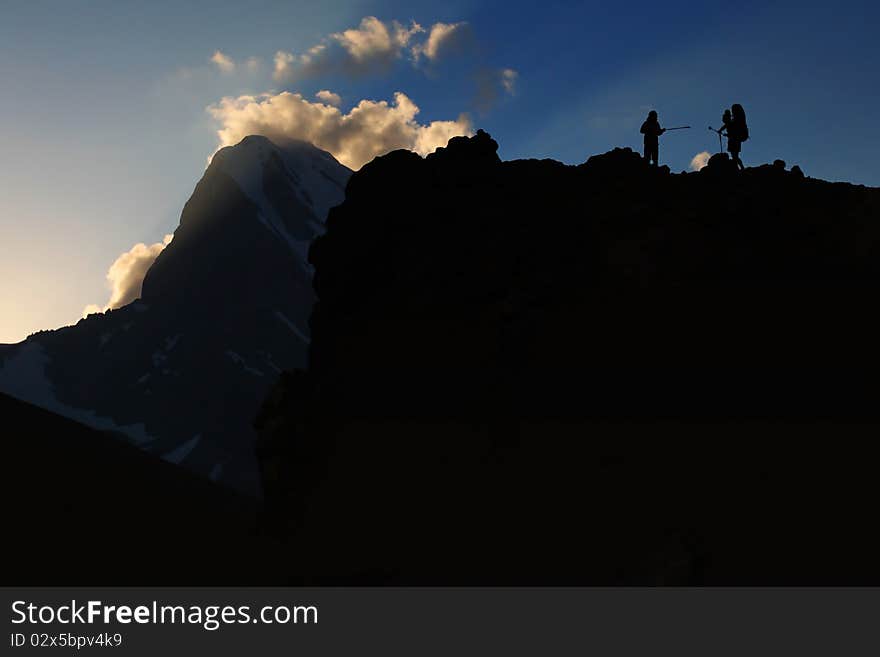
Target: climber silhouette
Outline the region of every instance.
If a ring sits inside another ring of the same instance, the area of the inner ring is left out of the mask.
[[[722,119],[722,126],[719,131],[723,131],[727,130],[732,123],[732,115],[730,109],[725,109]]]
[[[665,129],[661,128],[658,119],[657,111],[652,110],[645,121],[642,125],[640,131],[644,136],[644,153],[645,159],[655,166],[658,166],[659,154],[659,136],[665,132]]]
[[[744,108],[739,104],[733,104],[730,110],[725,110],[724,116],[722,120],[723,124],[719,132],[726,135],[728,139],[728,151],[731,155],[732,160],[741,171],[745,169],[744,165],[740,157],[742,142],[746,141],[749,137]]]

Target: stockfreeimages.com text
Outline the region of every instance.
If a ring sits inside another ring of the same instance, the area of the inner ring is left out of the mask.
[[[264,606],[255,611],[248,605],[232,606],[165,605],[154,601],[147,605],[112,605],[95,600],[79,603],[74,599],[68,604],[56,605],[39,605],[19,600],[12,603],[13,624],[114,624],[188,624],[199,625],[210,631],[216,630],[223,625],[253,623],[276,624],[318,624],[318,608],[312,605],[294,605]]]

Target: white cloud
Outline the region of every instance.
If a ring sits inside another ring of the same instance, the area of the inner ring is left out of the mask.
[[[476,95],[474,102],[477,109],[482,112],[490,110],[503,94],[514,96],[519,75],[516,70],[509,68],[502,69],[481,69],[476,74]]]
[[[415,120],[420,108],[402,92],[395,93],[393,102],[362,100],[345,115],[337,107],[307,100],[297,93],[284,92],[276,95],[228,97],[207,109],[221,125],[218,134],[221,147],[235,144],[248,135],[259,134],[278,142],[294,139],[305,140],[333,154],[340,162],[353,169],[358,169],[378,155],[397,149],[409,149],[424,155],[447,143],[452,136],[473,134],[470,121],[465,114],[454,120],[438,121],[422,124]]]
[[[383,21],[373,16],[366,16],[354,27],[330,34],[307,50],[297,53],[280,50],[275,54],[273,80],[287,87],[305,79],[317,79],[328,76],[354,78],[388,73],[398,61],[408,61],[432,77],[437,74],[433,67],[440,61],[453,55],[469,52],[481,59],[472,27],[466,22],[434,22],[427,30],[414,20],[408,26],[397,21]],[[519,74],[512,68],[493,69],[474,62],[471,69],[476,81],[475,108],[486,112],[504,95],[515,95]],[[324,100],[329,104],[334,104],[329,97]]]
[[[697,154],[692,158],[689,168],[692,171],[698,171],[707,166],[708,162],[711,157],[711,153],[704,151]]]
[[[413,35],[423,31],[417,23],[413,22],[410,28],[406,28],[396,21],[391,22],[390,27],[375,17],[369,16],[362,19],[359,27],[332,34],[330,38],[341,46],[355,60],[362,61],[391,54],[396,55],[403,48],[407,46]]]
[[[287,78],[292,75],[294,68],[293,64],[297,58],[291,53],[278,50],[274,57],[274,67],[273,78],[280,81]]]
[[[432,74],[431,65],[449,56],[467,51],[478,52],[471,26],[465,21],[447,23],[435,22],[427,30],[414,20],[407,25],[395,20],[385,22],[373,16],[366,16],[354,27],[329,34],[307,50],[298,53],[278,49],[273,58],[272,78],[278,83],[289,86],[301,80],[332,76],[356,78],[387,73],[397,61],[408,60],[415,66],[425,63],[425,73]],[[253,57],[237,62],[218,49],[210,59],[222,73],[231,74],[239,70],[254,74],[262,68],[260,58]],[[507,68],[492,72],[498,77],[491,85],[500,85],[505,93],[513,95],[518,74],[515,70]]]
[[[222,73],[229,74],[234,72],[236,67],[235,63],[232,58],[223,53],[218,49],[211,57],[210,61],[215,64]]]
[[[339,94],[334,93],[328,90],[320,90],[314,96],[324,103],[334,106],[338,106],[341,104],[342,100]]]
[[[136,244],[127,251],[118,256],[109,269],[106,276],[111,291],[110,298],[103,308],[95,304],[88,304],[83,311],[83,317],[96,312],[100,312],[121,307],[140,297],[144,277],[147,271],[164,248],[172,241],[173,235],[169,234],[164,237],[163,241],[148,245],[141,243]]]
[[[507,93],[511,95],[515,94],[515,89],[519,74],[516,70],[509,68],[500,70],[500,81],[502,86]]]
[[[364,17],[357,27],[331,34],[319,43],[298,55],[288,52],[280,51],[276,54],[274,78],[277,82],[290,83],[297,79],[339,74],[354,77],[384,72],[407,51],[415,35],[424,32],[424,28],[414,21],[408,27],[396,21],[386,23],[373,16]]]
[[[462,50],[469,44],[472,35],[469,26],[466,22],[450,23],[442,23],[438,22],[431,26],[427,40],[423,43],[414,45],[412,49],[413,56],[417,60],[421,55],[429,60],[434,61],[454,52]]]
[[[245,67],[249,73],[257,73],[261,66],[261,62],[259,58],[253,56],[248,58],[245,62]]]
[[[394,30],[394,43],[398,46],[402,48],[409,46],[415,36],[425,32],[424,28],[413,19],[408,28],[396,21],[392,21],[392,25]]]
[[[433,62],[468,47],[472,40],[471,28],[467,22],[445,23],[435,23],[427,31],[414,20],[407,26],[397,21],[384,22],[372,15],[363,18],[358,26],[331,34],[316,45],[301,54],[280,51],[276,54],[275,81],[289,83],[299,79],[341,74],[352,77],[381,73],[388,70],[394,62],[406,57],[417,63],[420,58]],[[419,35],[428,34],[419,41]]]

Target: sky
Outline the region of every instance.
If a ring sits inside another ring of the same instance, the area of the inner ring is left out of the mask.
[[[550,157],[573,165],[617,146],[642,147],[638,130],[649,109],[656,109],[664,126],[691,125],[692,129],[662,137],[659,157],[675,171],[687,170],[696,154],[718,150],[717,137],[706,128],[718,125],[723,109],[736,102],[746,107],[751,137],[741,153],[747,166],[782,159],[813,177],[880,187],[877,131],[880,5],[869,1],[814,4],[799,2],[646,2],[475,1],[271,0],[252,1],[0,0],[0,343],[18,342],[34,331],[75,323],[83,314],[129,301],[145,268],[170,239],[184,205],[213,152],[250,132],[310,138],[354,169],[385,149],[405,146],[424,153],[454,135],[484,128],[499,142],[502,159]]]

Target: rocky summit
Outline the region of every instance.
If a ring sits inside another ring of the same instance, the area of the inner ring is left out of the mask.
[[[500,161],[494,139],[483,132],[456,139],[426,158],[402,150],[377,158],[350,177],[344,202],[330,212],[326,229],[309,250],[318,302],[312,315],[309,367],[284,372],[257,418],[263,479],[275,525],[313,574],[330,581],[426,583],[763,583],[880,581],[875,555],[880,543],[870,514],[874,490],[873,438],[880,423],[877,320],[873,305],[880,283],[880,190],[812,179],[780,162],[739,172],[721,155],[699,172],[678,174],[650,166],[630,149],[617,149],[574,167],[548,160]]]

